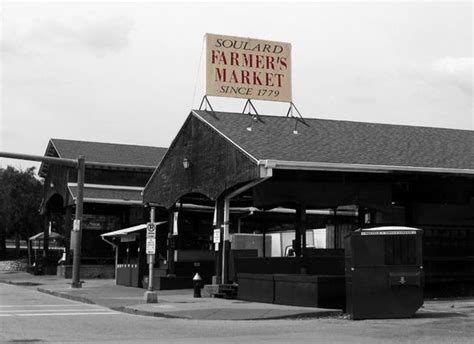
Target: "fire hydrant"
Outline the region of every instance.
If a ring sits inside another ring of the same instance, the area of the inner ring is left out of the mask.
[[[196,298],[200,298],[201,297],[202,279],[198,272],[197,272],[193,278],[194,297]]]

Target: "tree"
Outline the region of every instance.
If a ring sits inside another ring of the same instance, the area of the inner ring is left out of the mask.
[[[24,170],[18,170],[13,167],[9,166],[6,169],[0,168],[0,253],[6,252],[6,238],[14,236],[16,240],[17,254],[19,256],[20,242],[21,239],[26,239],[33,234],[43,230],[43,222],[42,217],[39,212],[42,196],[42,182],[35,177],[35,166]]]

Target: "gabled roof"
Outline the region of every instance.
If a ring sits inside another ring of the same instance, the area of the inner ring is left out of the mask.
[[[278,162],[286,162],[289,167],[292,162],[300,165],[316,163],[338,166],[361,166],[367,168],[378,166],[388,170],[425,170],[429,172],[442,172],[474,174],[474,131],[438,128],[317,119],[305,119],[306,125],[300,122],[297,126],[297,134],[292,133],[295,127],[295,118],[280,116],[260,116],[260,121],[252,120],[250,116],[239,113],[231,113],[200,111],[194,110],[192,114],[207,124],[258,163],[271,160],[274,166],[278,166]],[[252,130],[247,130],[250,125]]]
[[[72,159],[77,159],[79,155],[84,155],[86,159],[86,163],[95,163],[95,165],[104,167],[111,166],[122,169],[135,169],[137,168],[153,170],[159,163],[166,152],[168,148],[145,146],[82,141],[60,139],[52,138],[49,142],[44,156],[48,156]],[[43,177],[47,174],[48,163],[42,163],[38,174]]]

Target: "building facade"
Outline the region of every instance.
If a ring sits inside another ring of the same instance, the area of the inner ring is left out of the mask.
[[[145,185],[166,151],[167,148],[56,139],[50,139],[44,156],[75,159],[82,154],[85,158],[86,164],[84,194],[82,249],[82,263],[86,265],[110,265],[109,270],[113,272],[114,254],[112,247],[102,240],[100,235],[107,232],[146,222],[148,218],[148,211],[142,207],[142,192]],[[65,236],[67,252],[69,252],[72,225],[74,218],[77,195],[77,170],[69,167],[42,163],[38,174],[44,179],[44,191],[41,211],[45,216],[45,227]],[[99,275],[105,272],[100,269],[93,269]],[[66,263],[70,263],[69,255]]]
[[[183,203],[214,208],[214,217],[209,215],[199,232],[209,238],[207,244],[213,251],[212,238],[214,229],[220,229],[220,241],[215,258],[216,265],[215,274],[223,282],[231,281],[229,270],[232,233],[255,233],[255,221],[242,227],[241,215],[230,210],[240,208],[257,209],[266,234],[278,231],[278,224],[286,223],[295,232],[292,244],[296,256],[304,256],[308,251],[307,229],[326,228],[326,248],[343,249],[344,235],[360,227],[391,225],[418,227],[424,230],[423,238],[424,266],[427,288],[437,293],[450,288],[472,289],[474,281],[474,137],[473,131],[315,119],[298,120],[294,118],[205,111],[192,111],[148,183],[144,191],[144,204],[160,206],[175,212]],[[293,215],[280,218],[275,209],[292,209]],[[312,217],[310,212],[326,212],[326,216]],[[174,257],[175,245],[169,245],[169,256]],[[340,214],[352,210],[352,216],[344,217]],[[170,236],[179,241],[180,233]]]

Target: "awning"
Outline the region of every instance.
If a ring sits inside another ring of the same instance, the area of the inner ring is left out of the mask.
[[[40,232],[28,238],[28,240],[32,241],[33,240],[43,240],[44,236],[44,232]],[[63,238],[63,236],[58,233],[54,232],[51,232],[49,235],[49,239],[56,239]]]
[[[127,235],[131,233],[139,231],[145,229],[147,226],[147,224],[141,224],[135,226],[118,230],[102,234],[101,236],[104,237],[123,236]],[[156,227],[157,226],[162,224],[167,223],[167,221],[163,221],[161,222],[155,222]]]
[[[84,187],[84,203],[96,203],[113,204],[136,205],[142,205],[142,195],[143,187],[114,186],[110,185],[102,185],[86,184]],[[74,202],[77,198],[78,188],[76,183],[68,183],[68,188]]]

